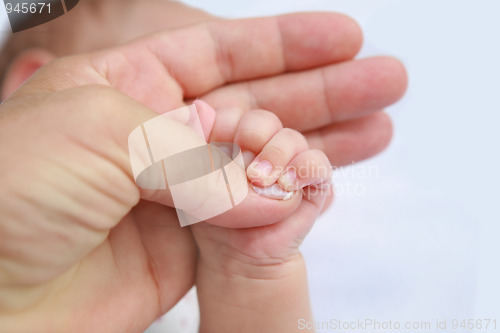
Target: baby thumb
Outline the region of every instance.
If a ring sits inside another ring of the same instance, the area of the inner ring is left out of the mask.
[[[244,170],[243,156],[238,146],[231,143],[207,143],[215,118],[215,112],[208,104],[197,100],[193,105],[169,112],[150,120],[134,130],[129,138],[129,147],[134,178],[138,185],[142,190],[142,198],[175,207],[181,226],[189,225],[218,215],[234,207],[244,200],[248,192],[247,180]]]

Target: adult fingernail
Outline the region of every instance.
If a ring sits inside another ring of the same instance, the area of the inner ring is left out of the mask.
[[[297,180],[297,175],[295,171],[296,170],[291,169],[287,171],[278,179],[278,183],[281,187],[282,188],[287,191],[291,191],[295,188]]]
[[[268,161],[266,160],[262,160],[260,161],[256,161],[250,164],[248,168],[247,169],[247,174],[248,178],[255,179],[260,179],[269,177],[272,173],[274,168],[272,164]]]

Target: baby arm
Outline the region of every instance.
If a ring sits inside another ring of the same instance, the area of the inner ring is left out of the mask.
[[[272,113],[260,110],[243,113],[237,109],[219,110],[211,136],[212,141],[233,141],[240,146],[248,161],[247,175],[250,183],[249,195],[239,206],[228,212],[193,226],[192,229],[200,251],[196,280],[200,304],[201,320],[200,332],[292,332],[298,330],[297,323],[299,319],[311,320],[305,263],[298,248],[321,210],[328,195],[327,186],[331,173],[331,167],[325,155],[318,150],[310,150],[304,138],[298,132],[283,128],[280,122]],[[273,185],[293,194],[288,200],[277,200],[258,194],[259,188]]]

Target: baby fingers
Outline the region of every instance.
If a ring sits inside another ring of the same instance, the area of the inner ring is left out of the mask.
[[[306,150],[293,158],[282,173],[278,180],[278,183],[283,190],[290,191],[294,191],[312,185],[316,185],[324,183],[331,179],[332,171],[331,165],[325,154],[319,150]]]
[[[247,175],[252,184],[258,186],[270,186],[276,182],[292,159],[299,154],[307,150],[308,146],[306,139],[297,131],[286,128],[279,131],[269,140],[260,153],[250,165],[247,170]]]

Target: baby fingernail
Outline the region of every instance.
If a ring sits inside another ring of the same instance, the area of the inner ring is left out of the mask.
[[[272,173],[274,168],[272,164],[269,161],[263,160],[259,161],[258,161],[251,163],[247,169],[247,176],[250,178],[260,178],[264,177],[265,178],[270,177]]]
[[[295,192],[289,192],[285,191],[278,186],[277,184],[273,184],[273,185],[266,187],[260,187],[252,185],[253,188],[256,193],[262,196],[267,197],[272,199],[281,200],[285,201],[291,199]]]
[[[289,191],[293,190],[297,181],[297,175],[295,171],[293,170],[287,170],[278,180],[279,185],[285,190]]]

